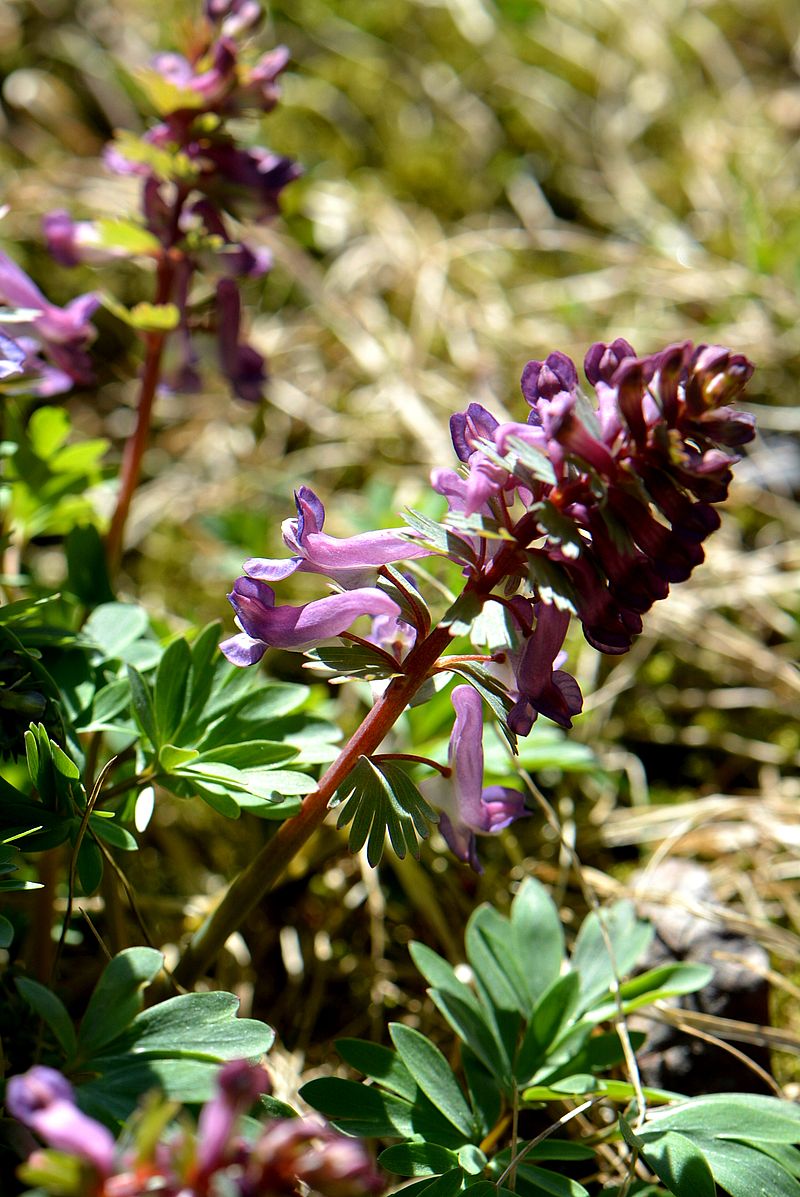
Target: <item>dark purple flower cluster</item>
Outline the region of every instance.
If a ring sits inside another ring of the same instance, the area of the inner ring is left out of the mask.
[[[639,358],[627,341],[592,345],[585,358],[584,371],[597,396],[593,405],[581,394],[576,366],[559,351],[525,366],[520,385],[530,408],[526,424],[501,423],[477,403],[451,418],[453,443],[465,472],[434,470],[433,487],[447,497],[454,526],[474,527],[473,548],[480,544],[480,567],[466,566],[478,589],[495,591],[516,579],[523,593],[506,602],[518,630],[509,656],[514,669],[512,728],[525,735],[539,712],[566,726],[582,706],[578,687],[570,676],[554,666],[569,623],[568,611],[576,613],[588,642],[604,653],[623,654],[642,627],[642,615],[704,559],[703,541],[721,522],[713,505],[726,499],[736,455],[729,452],[754,437],[754,418],[729,406],[754,372],[750,361],[719,346],[675,344],[652,356]],[[506,539],[482,539],[486,527],[501,528]]]
[[[328,1197],[370,1197],[383,1191],[386,1185],[360,1141],[339,1134],[317,1117],[280,1119],[267,1123],[258,1137],[245,1139],[240,1132],[240,1119],[270,1087],[267,1072],[241,1059],[224,1065],[217,1076],[218,1094],[202,1108],[195,1134],[183,1124],[169,1126],[158,1142],[147,1129],[138,1144],[135,1121],[123,1147],[117,1146],[109,1130],[77,1109],[72,1088],[62,1075],[49,1067],[37,1066],[9,1080],[5,1102],[10,1113],[54,1149],[83,1163],[79,1174],[69,1168],[60,1177],[58,1161],[52,1159],[47,1173],[60,1182],[57,1193],[77,1197],[141,1197],[156,1192],[166,1197],[201,1197],[224,1192],[232,1197],[292,1197],[302,1190]],[[29,1158],[29,1166],[41,1177],[40,1152]]]
[[[241,219],[263,221],[277,214],[281,190],[301,173],[296,163],[263,147],[240,144],[229,121],[247,113],[269,113],[279,98],[278,78],[290,59],[287,48],[279,46],[248,63],[237,40],[249,33],[261,21],[261,6],[252,0],[208,0],[201,34],[187,55],[170,52],[157,55],[143,83],[161,119],[139,139],[123,133],[105,149],[105,161],[114,172],[141,178],[143,226],[122,232],[109,221],[100,226],[74,221],[66,211],[52,212],[45,220],[45,231],[53,258],[66,265],[112,257],[144,255],[155,259],[159,267],[158,304],[175,303],[180,317],[176,338],[178,355],[165,386],[189,393],[200,388],[199,358],[193,344],[192,285],[196,271],[216,279],[212,322],[217,330],[219,366],[238,399],[259,402],[267,375],[264,357],[242,337],[239,281],[263,276],[271,267],[271,254],[242,241],[234,224]]]

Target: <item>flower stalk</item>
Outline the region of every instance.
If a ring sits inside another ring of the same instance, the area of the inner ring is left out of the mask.
[[[370,756],[375,752],[425,680],[451,638],[450,629],[439,625],[410,652],[404,663],[404,674],[391,682],[337,758],[322,777],[316,790],[306,797],[298,814],[285,821],[229,886],[222,900],[194,935],[173,971],[173,975],[178,984],[189,988],[206,970],[230,936],[266,894],[274,888],[291,862],[322,823],[327,815],[331,798],[362,756]]]

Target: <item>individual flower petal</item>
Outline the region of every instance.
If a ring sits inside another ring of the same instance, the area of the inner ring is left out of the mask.
[[[342,592],[299,606],[275,606],[273,590],[264,582],[245,576],[238,578],[228,598],[236,613],[239,624],[251,643],[235,637],[221,645],[222,651],[235,664],[249,664],[259,659],[267,647],[290,649],[304,649],[345,630],[361,615],[398,615],[401,609],[388,595],[376,588],[365,588]]]
[[[10,1113],[56,1150],[77,1156],[91,1163],[102,1176],[109,1175],[113,1164],[115,1148],[114,1138],[108,1129],[81,1112],[74,1103],[73,1087],[60,1073],[46,1066],[36,1065],[24,1074],[12,1077],[8,1083],[6,1091],[6,1104]]]
[[[30,326],[44,341],[59,344],[79,343],[84,344],[93,338],[95,332],[88,321],[99,304],[99,296],[92,293],[79,297],[71,302],[64,308],[51,304],[24,271],[5,254],[0,251],[0,299],[12,306],[35,310],[37,314],[31,318]]]

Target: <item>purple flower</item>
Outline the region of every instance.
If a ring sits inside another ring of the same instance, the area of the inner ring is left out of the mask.
[[[230,1148],[238,1120],[254,1103],[261,1094],[271,1092],[270,1080],[265,1070],[244,1060],[233,1060],[223,1066],[217,1076],[218,1095],[204,1105],[198,1120],[196,1166],[201,1177],[208,1176],[227,1162]]]
[[[23,369],[26,358],[26,353],[23,347],[19,345],[13,340],[0,333],[0,381],[12,376],[23,373]]]
[[[324,505],[308,486],[301,486],[295,494],[297,517],[283,522],[282,531],[284,541],[294,555],[287,559],[250,558],[243,565],[245,573],[252,578],[272,582],[284,579],[297,570],[324,574],[346,589],[356,588],[371,580],[377,569],[386,564],[429,555],[429,550],[413,543],[404,536],[401,529],[378,530],[344,538],[333,537],[322,531],[325,518]]]
[[[234,395],[246,402],[259,403],[263,396],[263,387],[267,378],[264,358],[256,349],[240,340],[241,310],[241,299],[237,284],[231,279],[220,279],[217,285],[217,315],[220,370],[228,380]]]
[[[263,16],[263,11],[258,0],[205,0],[204,7],[205,16],[211,23],[220,25],[223,36],[228,37],[235,37],[242,33],[252,29],[259,23]]]
[[[533,409],[529,419],[532,424],[540,422],[536,417],[537,406],[541,399],[550,400],[561,394],[574,395],[577,391],[578,377],[575,365],[568,356],[559,351],[554,351],[543,361],[534,360],[528,362],[524,368],[521,379],[521,386],[524,397]]]
[[[115,1147],[114,1139],[109,1130],[80,1111],[75,1105],[72,1086],[60,1073],[48,1067],[37,1065],[24,1074],[12,1077],[7,1084],[6,1105],[11,1114],[39,1136],[52,1148],[81,1158],[92,1164],[101,1176],[109,1175],[113,1166]]]
[[[496,834],[518,819],[527,815],[522,794],[516,790],[498,786],[483,788],[483,724],[482,701],[478,693],[469,685],[458,685],[452,690],[451,699],[456,715],[450,739],[448,759],[452,775],[450,783],[436,783],[436,793],[432,795],[430,782],[427,794],[441,810],[439,827],[452,852],[477,872],[483,871],[477,856],[476,835]]]
[[[305,649],[326,638],[338,635],[345,630],[361,615],[399,615],[399,607],[388,595],[376,588],[355,589],[331,595],[301,606],[275,606],[274,591],[263,581],[244,576],[238,578],[228,598],[234,608],[242,633],[223,642],[220,646],[222,652],[233,664],[244,666],[258,662],[268,647],[291,649]]]
[[[535,604],[536,621],[534,630],[525,641],[521,652],[513,655],[516,690],[516,701],[508,720],[510,728],[517,734],[523,736],[528,734],[538,715],[542,714],[566,728],[572,727],[572,717],[582,710],[582,695],[577,682],[569,673],[557,667],[569,623],[569,612],[553,605],[540,602]]]
[[[87,384],[92,381],[91,367],[85,348],[94,337],[95,331],[89,320],[99,303],[99,297],[92,293],[77,297],[64,308],[51,304],[23,270],[5,254],[0,252],[0,300],[14,307],[28,309],[33,313],[28,323],[15,323],[15,329],[30,366],[41,369],[41,363],[36,361],[38,351],[40,347],[63,377],[64,374],[73,382]],[[55,389],[69,389],[57,384]],[[4,322],[0,313],[0,326]]]
[[[312,1117],[278,1120],[269,1125],[255,1144],[245,1169],[245,1179],[248,1193],[296,1194],[298,1180],[311,1191],[327,1197],[364,1197],[382,1192],[386,1186],[361,1141],[336,1132],[319,1118]]]

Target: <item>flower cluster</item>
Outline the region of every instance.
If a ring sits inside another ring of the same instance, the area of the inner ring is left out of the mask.
[[[590,347],[583,368],[596,402],[581,392],[576,365],[560,351],[525,365],[520,385],[529,410],[526,422],[501,422],[477,402],[451,417],[451,434],[460,469],[434,469],[430,483],[449,505],[442,526],[423,520],[413,532],[379,531],[339,540],[323,533],[324,508],[307,486],[296,492],[297,517],[284,525],[283,537],[292,554],[288,560],[249,559],[230,596],[242,632],[220,646],[230,661],[243,666],[259,660],[268,646],[297,648],[344,631],[359,614],[373,616],[372,641],[397,663],[407,693],[417,694],[432,672],[447,672],[448,658],[426,652],[426,638],[442,635],[423,618],[410,625],[417,603],[411,588],[403,615],[392,594],[371,584],[379,567],[436,552],[461,565],[466,581],[458,609],[473,619],[490,600],[505,609],[502,636],[490,644],[475,625],[473,642],[487,646],[482,684],[501,688],[509,738],[527,735],[540,714],[568,729],[583,706],[578,682],[564,668],[563,644],[573,614],[590,644],[603,653],[624,654],[642,628],[642,615],[676,583],[684,581],[704,558],[703,542],[721,523],[714,505],[726,499],[737,449],[755,436],[753,417],[730,406],[754,371],[747,358],[718,346],[675,344],[650,357],[638,357],[625,339]],[[449,788],[433,782],[430,796],[442,812],[439,823],[454,853],[477,868],[475,835],[496,832],[526,812],[516,791],[482,789],[481,698],[470,686],[457,686],[452,694],[456,717],[450,744]],[[271,585],[299,569],[326,575],[342,588],[337,594],[297,607],[277,606]],[[464,624],[459,614],[450,621],[454,629]]]
[[[87,348],[96,333],[90,321],[100,298],[92,292],[78,297],[62,308],[49,302],[40,290],[17,264],[5,254],[0,252],[0,300],[10,308],[7,313],[0,312],[0,328],[7,328],[12,336],[0,334],[0,381],[10,379],[12,388],[19,384],[27,393],[45,398],[69,391],[75,385],[89,385],[93,379]]]
[[[239,144],[229,121],[251,112],[268,113],[279,98],[278,77],[290,58],[285,46],[276,47],[251,63],[245,61],[238,40],[251,32],[261,19],[261,7],[252,0],[207,0],[203,25],[187,55],[161,52],[141,81],[161,119],[140,138],[121,133],[106,149],[105,162],[115,173],[141,178],[143,226],[129,226],[122,222],[75,222],[66,211],[51,212],[43,222],[51,254],[64,265],[138,254],[155,259],[159,269],[158,304],[174,303],[178,311],[177,357],[165,386],[188,393],[200,389],[199,357],[193,339],[192,286],[196,272],[214,280],[213,323],[217,331],[219,367],[238,399],[258,403],[267,374],[263,356],[242,338],[239,281],[263,276],[272,266],[269,252],[249,246],[235,232],[233,223],[244,218],[264,221],[277,213],[280,193],[301,172],[293,161],[262,147]]]
[[[41,1065],[9,1080],[6,1099],[8,1111],[61,1156],[35,1149],[20,1170],[22,1180],[66,1197],[141,1197],[155,1191],[167,1197],[200,1197],[223,1192],[234,1197],[290,1197],[302,1189],[328,1197],[365,1197],[382,1192],[385,1185],[361,1143],[338,1133],[317,1117],[280,1119],[267,1123],[255,1139],[241,1135],[240,1120],[264,1092],[269,1092],[269,1078],[263,1069],[240,1059],[224,1065],[217,1076],[218,1094],[202,1108],[195,1132],[186,1122],[169,1124],[162,1134],[152,1132],[165,1122],[159,1110],[143,1111],[120,1146],[109,1130],[77,1109],[71,1085],[59,1072]]]
[[[652,356],[639,358],[627,341],[591,346],[583,367],[598,401],[592,406],[580,392],[575,363],[558,351],[525,366],[520,386],[530,409],[526,423],[502,423],[476,403],[451,419],[452,439],[464,473],[434,470],[432,485],[446,497],[454,527],[472,529],[471,547],[479,562],[464,566],[472,584],[483,596],[497,598],[500,587],[523,591],[505,602],[516,626],[508,656],[513,670],[511,728],[524,736],[539,712],[568,728],[582,703],[576,682],[557,666],[571,611],[578,617],[587,641],[604,654],[624,654],[642,628],[642,615],[704,560],[703,541],[721,522],[713,505],[726,499],[736,455],[728,452],[754,437],[754,418],[729,406],[753,373],[752,363],[722,347],[675,344]],[[489,538],[499,528],[500,539]]]

